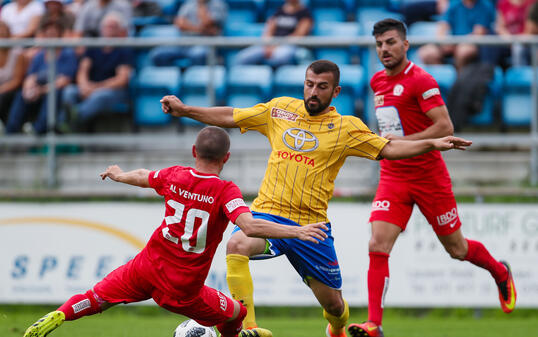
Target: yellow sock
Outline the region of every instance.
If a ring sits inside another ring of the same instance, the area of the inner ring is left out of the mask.
[[[323,310],[323,315],[326,320],[330,323],[331,327],[332,333],[336,335],[340,334],[347,324],[347,323],[349,316],[349,307],[347,301],[343,300],[344,302],[345,307],[344,311],[341,316],[338,317],[330,314],[327,311]]]
[[[253,299],[253,283],[248,264],[250,259],[246,256],[235,254],[229,254],[226,256],[227,268],[227,283],[233,299],[240,301],[247,308],[247,314],[243,322],[244,328],[248,329],[257,327],[255,317],[255,311]]]

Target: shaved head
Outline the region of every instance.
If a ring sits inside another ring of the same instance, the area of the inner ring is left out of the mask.
[[[226,131],[221,128],[213,126],[207,126],[200,131],[195,142],[196,152],[199,158],[210,161],[217,161],[224,158],[228,152],[230,147],[230,140]]]

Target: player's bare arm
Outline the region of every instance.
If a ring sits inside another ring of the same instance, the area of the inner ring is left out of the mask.
[[[328,229],[324,222],[316,223],[298,227],[299,226],[291,226],[283,225],[257,218],[254,218],[251,213],[246,212],[238,216],[235,223],[248,237],[269,238],[297,238],[304,241],[309,241],[317,243],[326,239],[328,235],[323,231]]]
[[[163,97],[160,101],[163,112],[176,117],[188,117],[206,124],[227,128],[236,128],[238,127],[233,118],[233,107],[197,107],[184,104],[180,99],[173,95],[169,95]]]
[[[141,187],[149,188],[149,175],[150,171],[146,169],[139,169],[125,172],[117,165],[113,165],[108,167],[105,171],[100,174],[103,181],[107,177],[114,181]]]
[[[393,140],[386,144],[380,154],[381,157],[386,159],[393,160],[403,159],[412,157],[434,150],[444,151],[453,149],[464,150],[473,143],[472,142],[459,137],[447,136],[442,138],[418,140]]]
[[[401,139],[408,140],[413,140],[428,139],[444,137],[453,135],[454,128],[447,109],[446,104],[441,106],[435,107],[426,112],[426,115],[432,120],[433,124],[425,129],[423,131],[404,136],[397,136],[389,134],[384,137],[391,140]]]

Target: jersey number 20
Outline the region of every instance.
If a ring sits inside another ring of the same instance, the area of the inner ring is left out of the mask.
[[[210,214],[208,212],[198,209],[192,208],[187,211],[184,224],[184,233],[180,239],[169,234],[169,227],[162,228],[162,233],[164,238],[179,245],[179,240],[181,240],[182,247],[184,251],[200,254],[205,250],[206,246],[207,228]],[[175,215],[165,217],[167,226],[181,222],[185,208],[183,204],[173,200],[168,200],[167,204],[175,210]],[[201,224],[195,234],[194,227],[196,218],[201,219]],[[195,246],[191,246],[191,239],[196,233],[196,242]]]

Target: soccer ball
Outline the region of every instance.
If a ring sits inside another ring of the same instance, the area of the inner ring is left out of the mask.
[[[203,326],[191,319],[190,319],[183,322],[175,329],[173,337],[217,337],[217,335],[214,329],[215,328]]]

